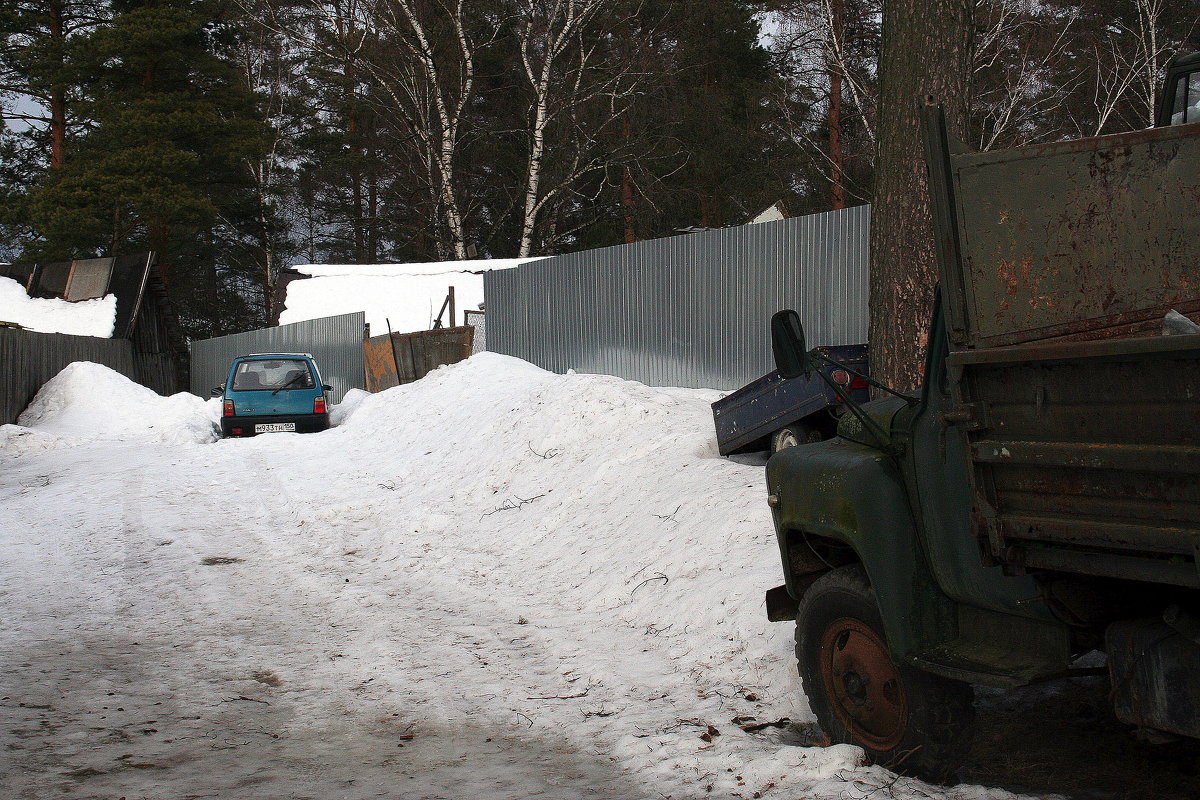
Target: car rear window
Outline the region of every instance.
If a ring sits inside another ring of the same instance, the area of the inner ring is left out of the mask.
[[[315,386],[312,374],[307,361],[300,359],[264,359],[264,360],[242,361],[236,368],[232,387],[234,391],[273,390],[282,388],[311,389]]]

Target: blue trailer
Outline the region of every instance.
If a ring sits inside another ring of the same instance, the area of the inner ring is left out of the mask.
[[[815,371],[807,376],[785,379],[773,371],[712,404],[718,446],[721,455],[758,450],[777,451],[800,443],[818,441],[832,437],[844,405],[829,382],[834,383],[858,403],[868,400],[868,383],[860,376],[868,374],[867,344],[818,347],[816,351],[842,366],[825,363],[819,369],[829,380],[824,379]]]

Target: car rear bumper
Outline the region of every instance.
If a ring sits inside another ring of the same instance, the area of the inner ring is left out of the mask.
[[[329,414],[319,414],[263,415],[241,416],[229,416],[221,418],[221,427],[223,436],[228,437],[256,435],[254,426],[264,424],[295,423],[295,432],[319,432],[329,428]]]

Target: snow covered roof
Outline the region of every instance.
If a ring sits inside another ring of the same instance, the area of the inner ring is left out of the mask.
[[[364,312],[373,335],[385,334],[389,327],[394,332],[410,332],[429,329],[442,306],[450,287],[454,286],[456,312],[479,308],[484,301],[483,272],[513,268],[536,258],[519,259],[488,259],[400,264],[342,265],[300,265],[292,269],[308,277],[287,282],[283,309],[279,317],[280,325],[359,311]]]
[[[151,252],[112,257],[80,259],[60,262],[0,264],[0,322],[8,322],[36,332],[59,333],[107,338],[131,338],[146,294],[149,290],[165,299],[165,288],[149,276],[155,258]]]
[[[508,259],[485,259],[397,264],[390,263],[386,264],[355,265],[351,264],[313,264],[299,265],[292,268],[306,275],[317,277],[346,276],[400,276],[429,275],[466,272],[471,273],[481,273],[494,270],[513,268],[540,258],[510,258]]]
[[[107,294],[101,298],[72,302],[56,298],[31,298],[20,283],[8,277],[0,277],[0,322],[14,323],[28,330],[45,333],[59,333],[106,338],[112,337],[117,307],[116,295]]]

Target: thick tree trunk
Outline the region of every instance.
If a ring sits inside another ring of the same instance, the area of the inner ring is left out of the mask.
[[[873,376],[900,390],[914,389],[921,381],[931,301],[937,277],[922,144],[919,131],[918,106],[924,96],[931,95],[945,106],[949,125],[963,139],[971,70],[974,0],[885,0],[878,122],[878,140],[871,233],[870,338]]]

